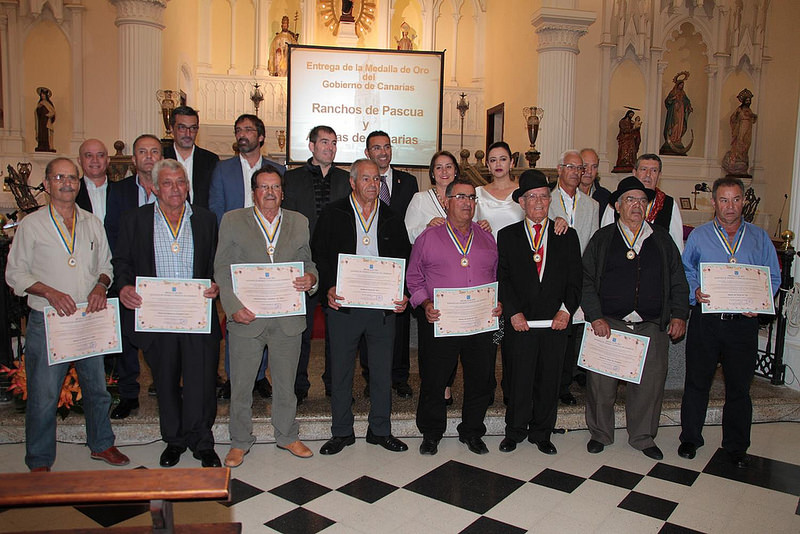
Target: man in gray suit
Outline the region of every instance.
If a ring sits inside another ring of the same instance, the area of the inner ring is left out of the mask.
[[[257,375],[262,353],[267,344],[270,349],[270,368],[273,382],[272,420],[277,447],[305,459],[313,453],[299,440],[294,384],[300,352],[301,338],[306,326],[304,315],[258,318],[234,292],[231,277],[231,264],[256,263],[303,262],[305,275],[294,278],[293,285],[297,292],[315,292],[317,284],[317,269],[311,259],[308,220],[300,213],[281,209],[283,194],[283,179],[276,168],[269,165],[255,172],[251,180],[253,207],[239,209],[226,213],[222,220],[215,264],[215,271],[223,307],[228,317],[228,342],[230,346],[230,377],[231,385],[230,428],[231,448],[225,459],[225,466],[238,467],[255,441],[252,431],[252,385]]]

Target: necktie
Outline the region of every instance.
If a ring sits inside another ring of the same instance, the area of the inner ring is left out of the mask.
[[[388,205],[390,204],[390,195],[388,187],[386,180],[386,175],[381,175],[380,178],[381,184],[380,188],[379,197],[381,201]]]
[[[537,272],[541,278],[541,271],[543,263],[544,251],[544,247],[540,246],[538,253],[542,260],[536,263]],[[540,243],[539,242],[542,225],[537,222],[534,226],[535,235],[534,239],[536,243]]]

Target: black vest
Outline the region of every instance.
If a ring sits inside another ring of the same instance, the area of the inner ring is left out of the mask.
[[[656,215],[653,224],[660,226],[669,232],[672,212],[674,208],[674,199],[670,196],[665,196],[664,202],[661,210]]]
[[[610,242],[605,262],[600,290],[601,307],[604,316],[620,320],[635,310],[643,320],[658,322],[661,316],[662,304],[663,278],[661,255],[653,239],[646,238],[639,254],[632,260],[627,259],[628,248],[618,230]]]

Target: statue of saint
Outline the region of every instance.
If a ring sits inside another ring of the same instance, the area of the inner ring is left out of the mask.
[[[619,122],[619,132],[617,137],[618,145],[618,155],[616,163],[612,171],[614,173],[631,173],[636,161],[641,140],[641,120],[639,116],[634,116],[634,109],[629,109]]]
[[[57,152],[53,147],[54,126],[53,128],[56,117],[55,109],[51,100],[52,92],[49,88],[39,86],[36,90],[39,96],[39,100],[35,110],[35,121],[37,145],[35,149],[36,152]]]
[[[731,138],[731,148],[724,156],[722,162],[722,167],[729,176],[746,177],[752,177],[748,172],[749,166],[749,150],[751,143],[753,126],[759,117],[750,109],[753,93],[745,88],[737,95],[740,105],[732,114],[730,118]]]
[[[277,32],[271,43],[268,69],[272,76],[286,76],[288,67],[288,43],[297,44],[299,35],[289,30],[289,20],[288,16],[284,15],[281,21],[281,31]]]
[[[342,3],[340,22],[355,22],[355,19],[352,14],[353,8],[353,0],[343,0]]]
[[[400,39],[396,39],[397,43],[397,50],[413,50],[413,40],[416,36],[409,37],[409,32],[411,28],[405,21],[401,26],[401,31],[402,35]]]
[[[665,99],[665,105],[667,109],[664,130],[664,143],[660,150],[660,154],[673,155],[686,155],[692,144],[693,139],[685,149],[681,139],[686,134],[689,114],[693,112],[690,100],[684,90],[684,85],[689,76],[689,72],[683,70],[673,78],[674,86]]]

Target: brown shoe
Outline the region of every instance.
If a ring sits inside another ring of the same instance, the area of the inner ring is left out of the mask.
[[[37,467],[30,469],[30,472],[50,472],[51,470],[51,468],[47,466],[39,466],[41,467]]]
[[[284,447],[279,445],[276,446],[280,449],[289,451],[293,455],[299,458],[309,458],[313,456],[313,452],[299,440],[297,440]]]
[[[243,458],[249,451],[243,449],[237,448],[232,447],[227,454],[224,461],[224,466],[234,468],[240,466],[243,462]]]
[[[120,451],[114,445],[101,452],[92,452],[90,458],[103,461],[113,466],[124,466],[129,464],[130,462],[129,458]]]

